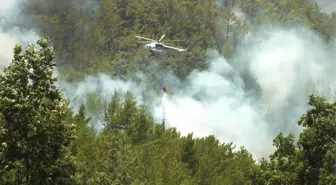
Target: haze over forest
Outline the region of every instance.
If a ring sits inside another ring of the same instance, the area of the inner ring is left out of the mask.
[[[0,181],[6,184],[118,184],[122,185],[161,184],[170,185],[265,184],[333,184],[336,180],[336,87],[335,83],[336,77],[336,23],[335,2],[326,0],[285,0],[277,1],[255,0],[160,1],[154,0],[121,1],[107,0],[7,0],[0,9],[0,66],[3,70],[0,79],[1,84],[0,99]],[[141,43],[137,43],[136,34],[158,40],[165,33],[164,43],[183,48],[190,47],[188,52],[170,52],[152,55]],[[167,94],[161,91],[164,85],[168,86]],[[51,80],[55,76],[59,77],[57,81]]]

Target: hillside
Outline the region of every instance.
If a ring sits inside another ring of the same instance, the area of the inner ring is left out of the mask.
[[[169,1],[160,1],[152,0],[140,1],[78,0],[46,1],[34,0],[29,3],[25,12],[32,17],[40,35],[50,36],[57,55],[58,65],[67,69],[72,69],[83,74],[99,72],[105,72],[121,78],[130,78],[129,75],[139,70],[146,70],[147,66],[154,62],[159,63],[161,68],[172,70],[178,77],[182,78],[188,75],[193,69],[203,69],[207,67],[205,50],[209,48],[217,49],[228,58],[234,55],[235,51],[240,47],[241,41],[246,33],[267,24],[279,24],[283,26],[292,26],[303,24],[315,31],[328,41],[335,37],[335,25],[336,13],[328,14],[321,11],[318,5],[306,0],[288,1],[290,0],[276,1],[246,0],[222,0],[216,6],[215,1],[180,1],[173,0]],[[183,47],[191,47],[191,52],[180,54],[173,54],[158,58],[149,58],[143,47],[136,43],[134,35],[141,35],[159,40],[162,34],[166,34],[166,40],[183,40],[179,42],[172,42]]]

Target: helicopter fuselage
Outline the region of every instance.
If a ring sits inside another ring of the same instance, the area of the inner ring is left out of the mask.
[[[152,42],[150,43],[145,45],[146,48],[152,51],[159,52],[164,52],[166,50],[163,44],[156,42]]]

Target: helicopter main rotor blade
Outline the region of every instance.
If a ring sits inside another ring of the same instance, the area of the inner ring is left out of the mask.
[[[186,41],[184,40],[165,40],[165,43],[170,42],[177,42]]]
[[[137,41],[137,43],[150,43],[152,41]]]
[[[158,41],[160,42],[165,36],[165,35],[164,33]]]
[[[146,41],[151,41],[155,42],[155,40],[144,37],[138,36],[134,36],[137,37],[139,39],[148,40]]]

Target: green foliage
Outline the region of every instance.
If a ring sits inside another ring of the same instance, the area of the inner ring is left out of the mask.
[[[39,49],[30,44],[24,52],[20,45],[14,47],[14,58],[10,66],[6,68],[0,76],[0,184],[82,184],[99,185],[103,184],[122,185],[215,185],[219,184],[236,185],[254,185],[317,184],[322,185],[333,184],[336,180],[336,103],[329,103],[321,97],[311,96],[309,103],[313,108],[303,115],[298,123],[305,128],[296,142],[292,133],[286,136],[281,133],[273,139],[273,144],[276,148],[275,152],[267,158],[263,158],[257,163],[246,149],[235,150],[233,143],[221,143],[213,136],[202,138],[193,138],[193,133],[183,137],[175,128],[166,128],[164,121],[160,124],[154,122],[146,107],[138,103],[130,92],[115,91],[109,103],[90,94],[87,99],[87,104],[81,106],[78,113],[74,114],[69,110],[68,105],[54,84],[55,80],[52,76],[54,52],[50,45],[49,39],[42,38],[37,42]],[[82,1],[74,0],[31,0],[26,11],[36,20],[37,29],[41,35],[48,35],[55,50],[59,72],[69,75],[71,81],[75,81],[89,74],[104,72],[122,79],[134,78],[134,72],[143,71],[150,82],[147,88],[160,85],[160,74],[154,74],[149,66],[154,63],[158,70],[171,70],[180,78],[184,78],[195,69],[203,70],[206,66],[206,49],[211,48],[217,49],[228,59],[233,56],[243,36],[249,31],[257,30],[261,25],[272,23],[284,26],[304,24],[312,29],[328,42],[334,40],[336,35],[336,13],[328,14],[322,12],[318,6],[306,0],[288,0],[272,1],[250,0],[162,1],[154,0],[119,1],[113,0],[90,1],[95,7],[82,7]],[[150,56],[143,46],[136,43],[134,36],[138,34],[157,39],[165,33],[165,43],[183,47],[190,47],[190,51],[185,53],[172,52],[167,54]],[[90,118],[86,118],[86,112],[97,113],[104,108],[104,127],[101,132],[96,132],[89,124]]]
[[[195,68],[200,69],[206,67],[205,50],[209,47],[215,47],[216,17],[217,11],[213,1],[208,1],[197,3],[190,1],[163,1],[157,2],[156,0],[138,1],[127,1],[123,2],[103,0],[95,7],[95,13],[86,13],[79,7],[73,7],[73,0],[58,4],[51,0],[47,1],[48,6],[42,6],[42,2],[38,0],[30,1],[29,11],[38,21],[41,33],[50,36],[59,55],[59,65],[86,73],[107,72],[112,74],[121,78],[129,78],[129,75],[139,70],[144,70],[153,60],[144,51],[143,46],[136,43],[135,34],[139,34],[157,39],[162,35],[166,34],[166,43],[182,47],[191,47],[191,53],[172,53],[167,56],[161,56],[159,60],[154,61],[159,62],[160,66],[173,70],[178,76],[183,77],[187,75]],[[63,6],[67,6],[64,10],[60,9]],[[54,3],[56,8],[51,8]],[[182,40],[179,42],[174,42],[178,40]]]
[[[310,96],[309,105],[314,107],[301,117],[298,124],[303,126],[304,128],[297,143],[294,142],[294,135],[285,136],[281,133],[273,140],[274,146],[278,149],[270,157],[270,161],[263,159],[259,168],[250,170],[254,184],[300,184],[304,185],[309,184],[333,184],[336,176],[336,163],[335,159],[336,135],[336,102],[332,103],[328,103],[324,98],[313,95]]]
[[[171,70],[180,78],[186,77],[192,70],[197,69],[201,70],[207,67],[206,56],[206,49],[211,48],[218,49],[228,59],[233,56],[242,39],[247,32],[255,30],[264,24],[273,23],[285,26],[291,26],[297,24],[304,24],[311,28],[327,41],[332,40],[336,35],[335,14],[327,14],[321,11],[317,5],[304,0],[261,1],[257,0],[236,0],[180,1],[176,0],[164,1],[151,0],[121,1],[110,0],[92,1],[90,8],[78,5],[78,0],[57,1],[53,0],[42,1],[38,0],[31,0],[26,11],[36,20],[40,34],[50,36],[56,51],[59,68],[67,69],[62,71],[71,75],[73,79],[77,79],[86,74],[101,72],[108,73],[123,79],[131,79],[134,73],[140,70],[146,71],[148,66],[154,62],[161,68]],[[159,39],[163,34],[167,34],[164,40],[167,44],[183,47],[190,47],[190,52],[171,52],[154,57],[144,49],[143,44],[138,44],[134,36],[139,35]]]
[[[67,119],[71,115],[69,110],[67,101],[63,100],[62,96],[54,84],[55,78],[51,77],[54,64],[53,60],[54,56],[53,50],[48,39],[42,38],[36,42],[41,49],[37,50],[32,43],[24,52],[19,44],[14,47],[14,58],[10,66],[4,69],[3,73],[0,77],[1,88],[0,95],[0,112],[2,116],[0,123],[0,141],[1,145],[0,154],[0,177],[2,182],[6,184],[70,184],[73,171],[72,159],[66,156],[66,148],[73,139],[73,123]]]
[[[148,132],[154,123],[150,115],[147,110],[144,106],[138,106],[133,96],[129,91],[124,94],[120,91],[116,91],[112,97],[111,102],[106,110],[105,115],[105,124],[104,131],[108,132],[117,133],[126,133],[131,139],[134,144],[139,144],[147,140],[148,136]],[[124,99],[122,102],[122,98]]]
[[[308,104],[314,107],[310,110],[299,120],[299,124],[305,127],[304,133],[300,134],[300,139],[298,143],[300,147],[303,150],[306,161],[306,171],[304,172],[305,180],[310,184],[318,184],[320,180],[324,181],[320,183],[323,184],[335,178],[335,166],[336,164],[334,160],[329,161],[331,156],[336,154],[330,154],[335,150],[336,140],[336,103],[328,103],[324,98],[316,96],[311,96]],[[323,172],[322,176],[328,179],[320,179],[319,177],[321,174],[321,169]],[[328,161],[328,165],[326,167],[326,160]]]
[[[57,79],[52,77],[53,61],[53,51],[49,44],[49,40],[42,38],[37,42],[42,49],[37,50],[32,44],[24,52],[18,44],[14,49],[14,59],[9,67],[5,68],[0,80],[2,86],[0,102],[0,156],[1,160],[0,177],[5,184],[113,184],[117,185],[130,184],[147,184],[152,185],[163,184],[173,185],[177,184],[192,185],[198,184],[207,185],[226,184],[230,185],[243,184],[249,185],[253,184],[262,185],[267,184],[319,184],[324,185],[333,183],[336,178],[336,163],[335,159],[336,143],[335,133],[336,103],[329,103],[323,98],[311,95],[309,105],[314,107],[301,117],[298,123],[305,128],[296,143],[293,133],[286,136],[281,133],[272,141],[277,150],[267,159],[262,159],[257,164],[249,152],[243,148],[234,151],[233,143],[220,143],[213,135],[202,138],[194,138],[192,133],[186,136],[182,136],[173,128],[166,128],[164,122],[156,124],[144,105],[138,104],[133,95],[129,92],[115,91],[104,113],[104,127],[101,132],[96,132],[89,124],[90,119],[85,116],[86,109],[84,105],[80,106],[78,113],[74,115],[68,108],[68,104],[53,83]],[[104,107],[106,102],[96,101],[92,95],[92,102],[88,104],[94,110]]]

